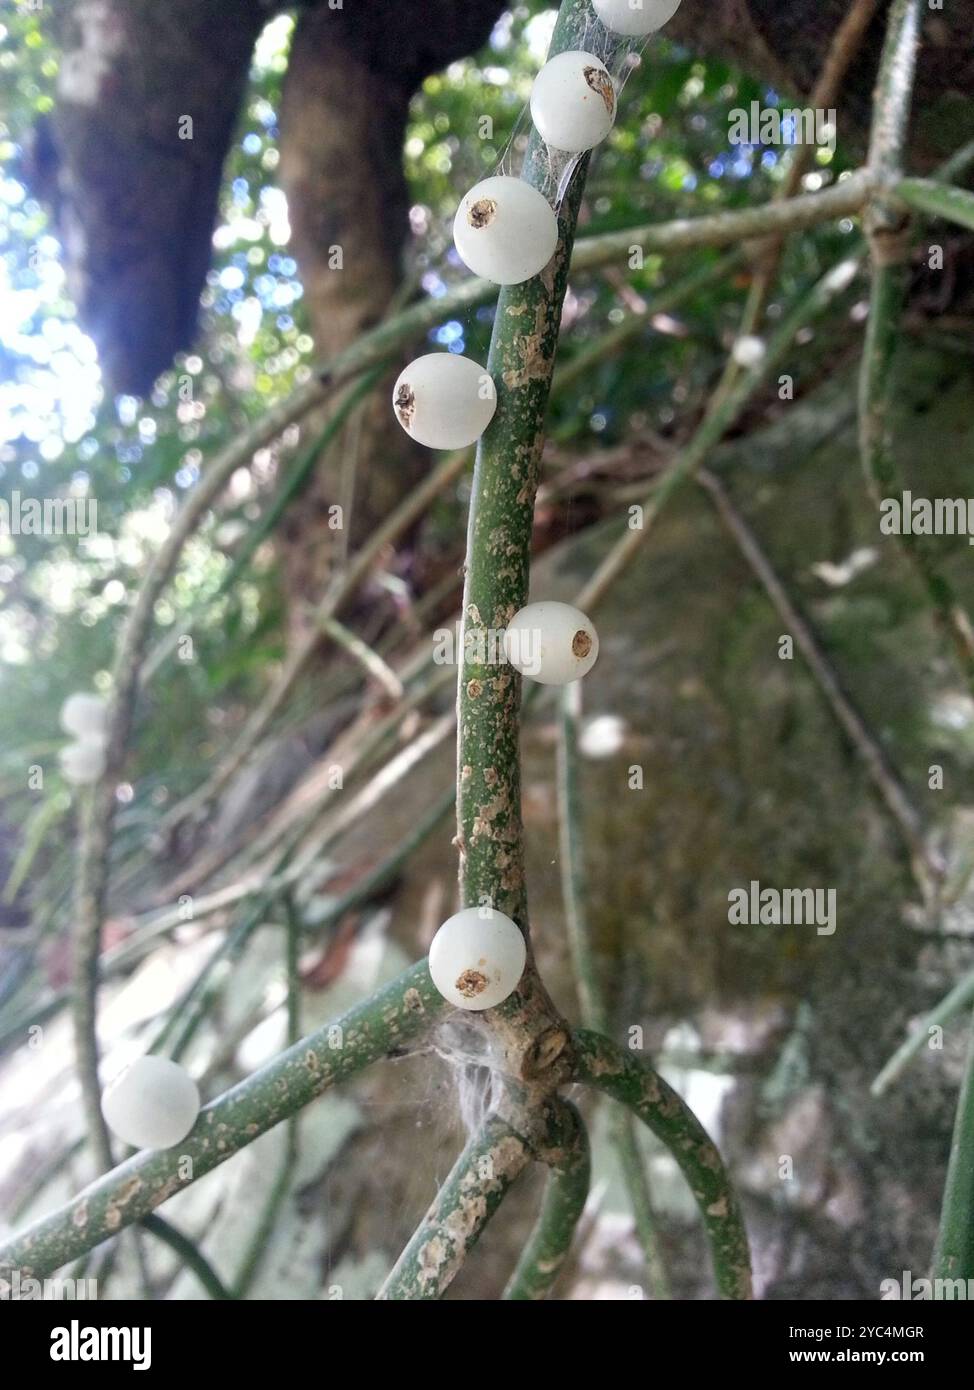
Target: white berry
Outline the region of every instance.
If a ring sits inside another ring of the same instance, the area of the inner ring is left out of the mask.
[[[580,610],[568,604],[552,601],[543,601],[528,605],[515,614],[506,630],[504,641],[506,655],[511,664],[524,675],[542,684],[564,685],[582,677],[593,667],[598,657],[599,641],[594,625]]]
[[[459,256],[471,271],[495,283],[503,285],[521,283],[539,273],[550,261],[558,242],[558,228],[554,210],[539,191],[521,179],[507,176],[495,176],[477,183],[461,200],[454,222],[454,241]]]
[[[752,368],[758,366],[766,355],[766,344],[760,337],[753,335],[744,335],[735,340],[731,351],[731,355],[736,364],[744,368]]]
[[[474,443],[489,425],[496,408],[496,394],[492,378],[481,365],[466,357],[446,352],[424,355],[410,363],[399,376],[393,392],[393,406],[398,420],[411,437],[426,447],[440,449],[459,449]]]
[[[82,739],[103,738],[107,736],[108,707],[105,701],[96,694],[84,692],[75,692],[64,701],[60,714],[60,723],[66,733]]]
[[[514,991],[523,973],[526,959],[526,948],[522,933],[510,918],[496,910],[483,907],[463,909],[443,923],[434,937],[429,950],[429,969],[434,985],[447,1001],[463,1010],[483,1010],[498,1005]]]
[[[86,785],[96,782],[101,776],[106,766],[106,753],[104,741],[96,739],[84,739],[67,745],[60,750],[59,759],[62,773],[66,781],[75,785]]]
[[[612,127],[616,112],[616,99],[612,79],[605,65],[594,55],[581,51],[561,52],[548,61],[538,74],[531,93],[530,108],[534,125],[547,144],[568,152],[588,150],[605,139]]]
[[[622,35],[642,37],[659,29],[668,22],[679,7],[680,0],[593,0],[593,7],[607,29]]]
[[[109,1128],[119,1139],[140,1149],[169,1149],[185,1138],[195,1124],[200,1108],[200,1099],[197,1085],[181,1065],[164,1057],[146,1055],[133,1062],[107,1090],[102,1099],[102,1113]]]

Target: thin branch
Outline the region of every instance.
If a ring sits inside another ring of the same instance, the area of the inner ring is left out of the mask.
[[[714,505],[718,515],[763,588],[772,605],[793,637],[836,721],[852,742],[877,792],[888,811],[906,847],[917,883],[925,902],[933,901],[944,873],[944,865],[928,847],[924,824],[899,775],[845,692],[810,628],[791,600],[755,535],[715,475],[702,468],[697,479]]]
[[[574,1036],[580,1080],[599,1089],[632,1110],[665,1145],[683,1172],[703,1217],[710,1244],[718,1288],[723,1297],[735,1299],[751,1298],[750,1259],[747,1238],[737,1200],[716,1147],[678,1094],[654,1070],[600,1035],[582,1029]]]
[[[384,659],[361,638],[332,617],[319,620],[321,631],[358,663],[366,673],[378,682],[391,699],[400,700],[404,693],[401,680]]]
[[[912,1060],[930,1042],[930,1030],[937,1028],[942,1028],[964,1009],[974,1003],[974,969],[966,974],[934,1008],[930,1010],[904,1040],[874,1079],[870,1088],[871,1094],[876,1097],[883,1095],[900,1076]]]
[[[329,621],[356,592],[385,548],[398,538],[461,473],[469,460],[470,450],[461,450],[447,455],[421,483],[400,503],[357,552],[348,568],[335,577],[322,599],[309,615],[308,630],[293,647],[278,678],[249,718],[228,753],[208,780],[171,811],[165,819],[165,827],[171,827],[214,800],[239,770],[269,728],[295,686],[322,645],[324,629]]]
[[[143,1217],[139,1223],[140,1227],[168,1246],[179,1258],[182,1264],[195,1274],[210,1297],[217,1300],[228,1300],[235,1297],[226,1287],[213,1267],[196,1244],[180,1230],[155,1213]]]
[[[556,1156],[549,1159],[549,1174],[537,1223],[522,1251],[515,1269],[503,1293],[503,1299],[514,1301],[537,1301],[545,1298],[554,1286],[567,1257],[588,1196],[591,1168],[589,1145],[586,1128],[576,1108],[566,1102],[558,1102],[557,1110],[566,1123],[567,1132],[561,1139]]]
[[[957,1108],[942,1207],[934,1266],[935,1276],[941,1280],[974,1279],[974,1124],[974,1027],[972,1027],[964,1076]],[[940,1297],[952,1297],[945,1289]]]
[[[663,252],[683,251],[702,246],[718,247],[732,245],[770,233],[782,234],[805,229],[823,222],[854,215],[861,211],[874,186],[874,176],[862,168],[844,177],[825,190],[799,196],[780,203],[773,201],[757,207],[659,223],[644,227],[603,234],[580,241],[572,262],[572,271],[595,268],[628,258],[631,247],[638,246],[644,251]]]
[[[610,1020],[588,925],[585,856],[582,840],[581,794],[579,785],[578,726],[581,715],[581,681],[569,683],[562,692],[557,761],[557,791],[562,895],[567,935],[583,1026],[606,1035],[610,1032]],[[669,1298],[668,1282],[656,1231],[648,1179],[635,1136],[631,1116],[621,1111],[610,1133],[632,1206],[637,1232],[643,1245],[652,1298]]]
[[[559,363],[555,369],[551,388],[553,396],[574,386],[588,377],[592,369],[625,348],[634,338],[645,331],[655,316],[671,312],[705,288],[728,279],[743,259],[741,248],[735,248],[720,259],[707,261],[663,288],[644,304],[640,312],[633,311],[619,324],[584,346],[566,361]]]
[[[380,1300],[432,1301],[441,1298],[509,1189],[530,1161],[532,1154],[525,1140],[497,1115],[488,1118],[477,1135],[470,1141],[440,1189],[435,1200],[377,1295]]]
[[[931,217],[950,221],[969,230],[974,229],[974,193],[938,180],[937,179],[902,179],[895,186],[895,195],[911,207]]]
[[[286,1120],[285,1149],[280,1167],[253,1235],[249,1243],[234,1283],[234,1297],[244,1299],[259,1269],[280,1210],[289,1192],[298,1157],[299,1117],[296,1112]],[[287,914],[286,953],[287,995],[287,1043],[292,1046],[300,1039],[301,985],[299,965],[300,953],[301,922],[291,893],[286,893],[285,898]]]
[[[87,1187],[80,1195],[0,1246],[0,1279],[9,1279],[15,1267],[25,1276],[42,1278],[134,1223],[330,1088],[424,1033],[446,1005],[432,983],[425,960],[413,966],[388,987],[281,1054],[203,1109],[191,1134],[172,1150],[140,1152]]]
[[[879,6],[880,0],[854,0],[833,36],[824,64],[807,102],[808,108],[815,111],[827,111],[833,108],[850,65],[856,56]],[[759,329],[770,292],[777,278],[786,239],[779,234],[762,244],[761,264],[752,280],[738,332],[739,337],[754,334]],[[810,143],[795,146],[784,177],[775,189],[774,203],[784,202],[795,196],[813,159],[816,147]],[[733,356],[727,363],[728,386],[739,370]]]
[[[882,195],[871,200],[865,222],[870,247],[871,281],[869,313],[859,381],[859,438],[863,469],[875,505],[901,487],[893,446],[894,367],[908,280],[909,220],[902,203],[896,200],[895,192],[901,176],[904,143],[911,103],[923,0],[892,0],[875,98],[868,164]],[[917,572],[940,623],[952,641],[960,667],[974,685],[974,626],[949,582],[939,572],[926,539],[902,531],[896,543]]]
[[[889,187],[900,178],[912,98],[924,0],[892,0],[887,19],[886,33],[874,95],[873,113],[867,166],[879,190]],[[870,221],[876,212],[870,208]]]

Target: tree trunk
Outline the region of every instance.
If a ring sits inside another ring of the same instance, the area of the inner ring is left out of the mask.
[[[401,157],[410,91],[375,71],[335,36],[333,15],[325,8],[303,14],[295,31],[282,101],[280,178],[288,199],[294,253],[299,264],[318,359],[330,359],[383,316],[398,285],[408,222],[408,197]],[[307,607],[321,597],[337,554],[360,543],[422,473],[424,457],[397,424],[383,389],[351,418],[315,470],[308,487],[290,508],[281,532],[280,553],[291,637],[299,637],[307,620]],[[304,442],[319,435],[329,415],[326,408],[309,418],[301,432]],[[342,505],[341,530],[330,523],[330,507]],[[396,372],[390,368],[389,389]]]

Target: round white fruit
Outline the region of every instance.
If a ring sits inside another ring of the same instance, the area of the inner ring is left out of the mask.
[[[568,604],[552,601],[544,601],[528,605],[515,614],[504,633],[505,652],[510,663],[524,675],[542,684],[564,685],[580,678],[593,668],[598,656],[599,642],[594,625],[580,610]]]
[[[401,425],[411,437],[424,446],[437,449],[459,449],[474,443],[489,425],[496,408],[496,392],[491,377],[481,365],[464,356],[443,352],[421,356],[410,363],[399,376],[393,392],[393,408]]]
[[[104,743],[97,739],[84,739],[67,745],[60,750],[59,759],[62,773],[66,781],[76,785],[85,785],[93,783],[101,777],[106,765],[106,752]]]
[[[735,340],[731,351],[731,355],[736,364],[744,368],[753,368],[759,365],[765,357],[767,351],[765,342],[760,337],[753,335],[743,335]]]
[[[679,7],[680,0],[593,0],[593,8],[606,27],[616,33],[631,37],[640,37],[656,31],[666,24]]]
[[[195,1123],[200,1109],[200,1099],[197,1085],[181,1065],[164,1057],[146,1055],[133,1062],[104,1093],[101,1110],[108,1128],[121,1140],[140,1149],[164,1149],[172,1147],[186,1137]]]
[[[496,910],[483,907],[462,910],[443,923],[434,937],[429,952],[429,968],[433,983],[447,1001],[463,1010],[483,1010],[498,1005],[514,991],[523,973],[526,959],[526,948],[522,933],[510,918]]]
[[[558,241],[557,219],[551,206],[540,192],[521,179],[508,176],[495,176],[479,182],[461,200],[454,222],[454,241],[458,254],[471,271],[495,283],[503,285],[521,283],[539,273],[550,261]]]
[[[61,708],[60,717],[61,725],[65,732],[77,738],[105,738],[107,734],[108,707],[105,701],[97,694],[85,692],[75,692],[66,699]]]
[[[546,63],[535,80],[530,101],[531,114],[535,126],[546,143],[566,152],[578,152],[592,148],[606,138],[614,122],[616,111],[615,89],[607,68],[596,56],[582,51],[561,52]]]

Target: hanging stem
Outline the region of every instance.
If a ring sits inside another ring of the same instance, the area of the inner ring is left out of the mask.
[[[584,844],[582,836],[578,749],[578,726],[581,715],[581,681],[569,683],[562,693],[557,765],[557,785],[562,893],[567,934],[583,1025],[607,1036],[610,1032],[610,1020],[591,939],[586,908]],[[630,1200],[638,1236],[643,1246],[652,1298],[667,1299],[670,1295],[656,1228],[647,1174],[631,1116],[620,1110],[613,1117],[610,1135]]]
[[[559,1143],[557,1154],[548,1159],[549,1173],[538,1221],[522,1252],[517,1265],[503,1293],[504,1300],[521,1301],[537,1301],[546,1297],[553,1287],[567,1257],[578,1222],[586,1203],[589,1188],[591,1165],[588,1137],[584,1122],[575,1107],[566,1102],[557,1102],[558,1122],[565,1132]]]
[[[579,1079],[611,1096],[634,1112],[666,1146],[684,1174],[701,1212],[710,1243],[718,1289],[723,1297],[734,1299],[751,1298],[750,1258],[746,1233],[737,1200],[717,1149],[678,1094],[654,1070],[597,1033],[581,1030],[574,1037],[578,1061]]]
[[[143,1229],[167,1245],[179,1258],[182,1264],[195,1274],[210,1297],[217,1300],[227,1300],[235,1297],[226,1287],[213,1267],[196,1244],[180,1230],[157,1214],[153,1213],[143,1217],[139,1224]]]

